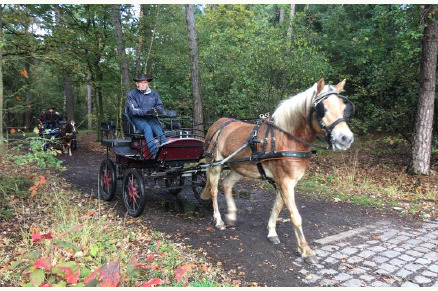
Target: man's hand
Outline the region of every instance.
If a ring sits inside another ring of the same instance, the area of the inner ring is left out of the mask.
[[[156,108],[153,108],[149,110],[146,112],[146,115],[149,115],[158,116],[158,112]]]

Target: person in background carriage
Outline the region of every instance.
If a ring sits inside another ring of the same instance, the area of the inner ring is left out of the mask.
[[[60,116],[58,112],[57,113],[53,107],[50,107],[47,112],[45,112],[43,116],[42,121],[44,128],[49,129],[55,129],[59,127]]]
[[[144,136],[147,144],[152,155],[156,154],[158,150],[153,139],[153,133],[157,136],[160,144],[166,143],[166,138],[160,123],[159,122],[157,116],[164,111],[163,104],[157,92],[149,88],[149,84],[153,79],[144,74],[141,74],[133,79],[136,83],[137,88],[129,92],[127,98],[127,103],[130,117],[135,126],[144,133]]]

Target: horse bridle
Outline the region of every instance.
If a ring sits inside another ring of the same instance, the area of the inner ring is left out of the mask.
[[[322,129],[326,131],[326,137],[322,138],[317,136],[318,139],[326,143],[331,147],[332,146],[331,135],[333,130],[339,123],[344,122],[350,117],[354,115],[355,111],[354,104],[347,97],[342,95],[335,91],[330,91],[319,94],[315,97],[308,118],[310,127],[312,131],[317,132],[313,126],[313,115],[315,115],[314,119],[315,118],[318,124]],[[344,111],[343,117],[336,120],[332,123],[330,125],[326,125],[322,119],[325,115],[325,109],[324,104],[321,102],[326,99],[331,95],[335,95],[340,98],[344,100],[346,107]]]

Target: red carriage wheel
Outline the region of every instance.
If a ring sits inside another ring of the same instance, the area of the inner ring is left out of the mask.
[[[144,185],[144,181],[142,173],[137,169],[130,168],[127,172],[124,178],[123,183],[123,200],[128,213],[131,216],[136,217],[140,216],[143,211],[145,207],[146,199],[146,195]]]
[[[106,159],[101,162],[99,174],[98,184],[99,182],[98,188],[100,197],[104,200],[108,201],[112,200],[115,194],[117,185],[117,181],[116,168],[111,159]]]

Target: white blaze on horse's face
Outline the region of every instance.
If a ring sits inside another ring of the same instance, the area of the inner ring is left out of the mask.
[[[322,101],[326,110],[323,119],[322,119],[327,127],[328,127],[339,119],[344,118],[344,111],[346,107],[344,100],[333,94],[326,99]],[[347,123],[343,121],[337,124],[333,129],[331,133],[331,141],[333,150],[346,150],[350,147],[354,140],[354,135],[350,129]]]

